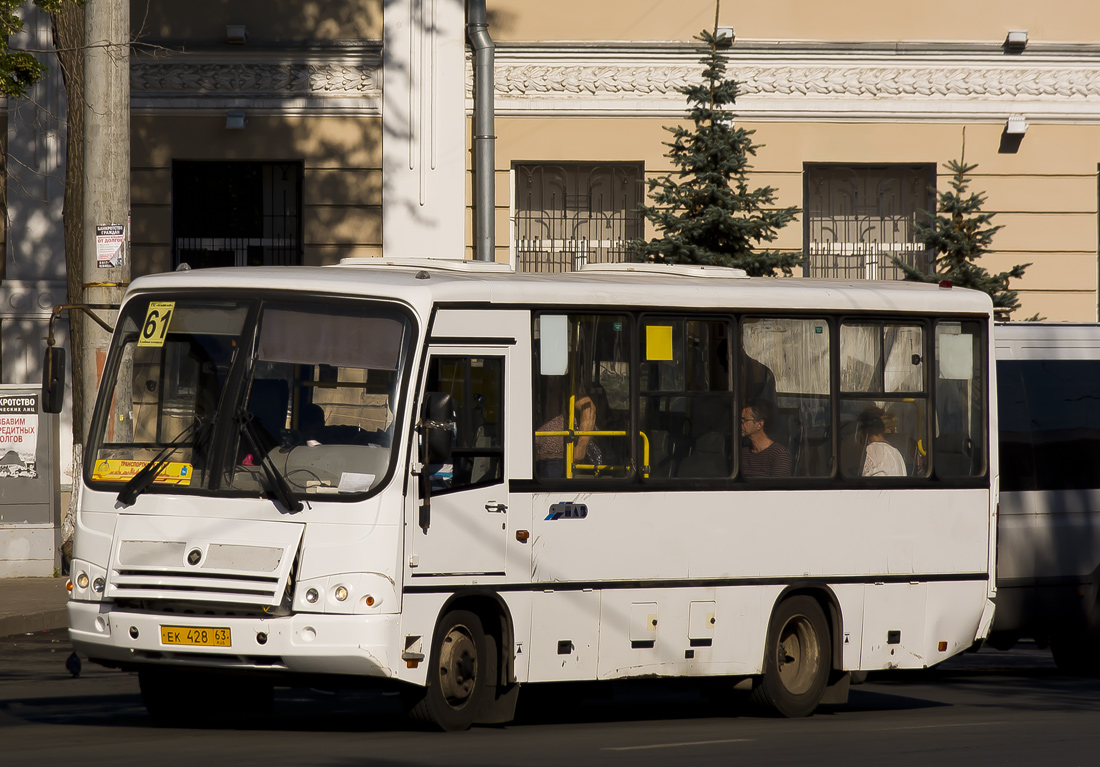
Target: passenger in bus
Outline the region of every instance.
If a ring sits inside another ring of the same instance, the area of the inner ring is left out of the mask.
[[[772,439],[767,435],[768,424],[774,420],[774,408],[768,400],[759,399],[753,401],[741,411],[741,432],[746,444],[741,453],[741,475],[747,478],[787,477],[792,476],[792,460],[787,448]]]
[[[906,476],[908,471],[900,451],[888,442],[886,435],[887,429],[886,422],[895,420],[879,407],[871,406],[862,411],[857,418],[857,437],[864,446],[864,455],[861,473],[863,477],[874,476]]]
[[[322,443],[322,437],[325,426],[325,416],[324,409],[317,403],[306,403],[302,407],[298,420],[298,429],[303,439],[307,445],[315,446]]]
[[[535,436],[535,459],[537,476],[545,478],[560,478],[565,476],[565,436]],[[585,432],[596,430],[597,415],[597,405],[593,395],[583,394],[575,399],[574,431]],[[604,463],[602,451],[592,436],[576,436],[574,444],[573,457],[574,463],[586,463],[599,466]],[[564,414],[559,414],[538,428],[537,432],[558,432],[567,430]]]

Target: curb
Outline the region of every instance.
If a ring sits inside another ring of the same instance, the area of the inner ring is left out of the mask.
[[[67,608],[62,607],[61,608],[24,615],[16,615],[0,617],[0,639],[20,634],[33,633],[63,628],[67,628],[68,624]]]

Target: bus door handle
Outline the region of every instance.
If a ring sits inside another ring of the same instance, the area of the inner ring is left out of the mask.
[[[486,511],[494,513],[503,513],[507,511],[507,506],[505,504],[494,501],[488,501],[485,506]]]

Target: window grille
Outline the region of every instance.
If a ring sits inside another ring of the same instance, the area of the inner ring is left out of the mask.
[[[579,270],[585,263],[612,263],[632,260],[627,243],[642,236],[644,221],[637,209],[644,201],[644,163],[590,163],[570,162],[550,164],[514,164],[516,190],[514,251],[518,271],[556,273]]]
[[[193,268],[256,265],[294,265],[302,263],[302,162],[287,162],[174,161],[172,169],[173,245],[173,268],[184,262]]]
[[[935,209],[935,165],[807,165],[805,169],[805,214],[804,248],[809,257],[807,276],[816,278],[890,280],[903,279],[903,273],[893,262],[895,255],[908,265],[926,271],[931,269],[931,258],[917,237],[916,224],[920,217]]]

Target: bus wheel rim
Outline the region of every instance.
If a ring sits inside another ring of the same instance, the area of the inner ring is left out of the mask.
[[[806,693],[813,685],[820,662],[818,637],[812,623],[805,615],[792,616],[780,632],[777,650],[778,674],[784,688],[792,694],[798,695]]]
[[[469,629],[462,625],[457,625],[450,629],[442,642],[439,667],[440,687],[444,698],[452,708],[460,708],[466,704],[473,694],[477,679],[477,648]]]

